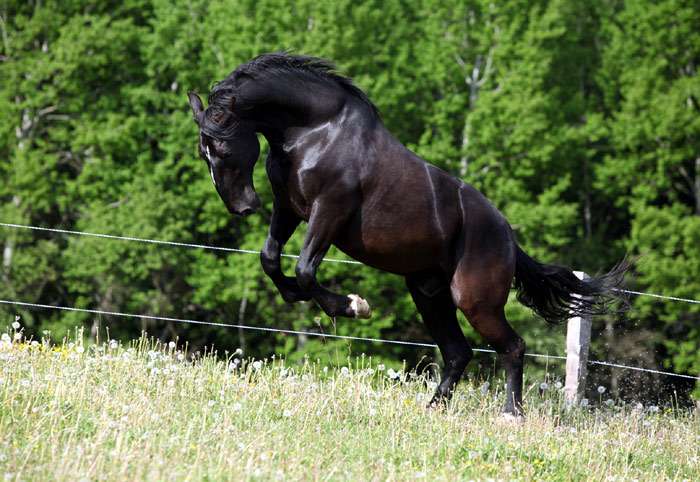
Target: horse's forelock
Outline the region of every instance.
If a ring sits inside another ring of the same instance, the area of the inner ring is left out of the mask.
[[[222,140],[231,139],[235,134],[235,130],[238,124],[236,117],[231,110],[234,99],[234,93],[232,89],[216,84],[210,93],[209,98],[209,105],[204,113],[202,122],[200,128],[205,134],[211,137]]]

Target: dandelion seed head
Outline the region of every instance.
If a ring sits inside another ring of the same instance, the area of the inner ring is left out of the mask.
[[[15,341],[17,341],[21,340],[22,336],[22,333],[20,332],[16,332],[13,337]]]
[[[171,350],[175,348],[176,347],[176,343],[174,341],[170,341],[168,344],[169,349],[171,349]]]
[[[9,343],[11,342],[11,338],[10,337],[7,333],[3,333],[0,338],[4,342]]]
[[[240,411],[242,408],[242,404],[238,402],[237,402],[233,404],[232,409],[235,411]]]
[[[16,330],[18,330],[19,329],[21,325],[20,325],[19,321],[15,321],[12,323],[12,327]]]
[[[81,345],[77,347],[76,348],[76,352],[80,354],[84,353],[85,350],[83,346]]]
[[[262,367],[262,362],[259,360],[257,360],[252,363],[253,369],[257,371],[261,369]]]
[[[540,390],[544,391],[548,390],[549,386],[550,385],[546,382],[542,382],[539,387],[540,387]]]
[[[602,385],[597,387],[597,392],[602,395],[603,394],[606,392],[606,388]]]
[[[239,347],[233,352],[233,356],[242,356],[243,354],[243,350]]]
[[[340,371],[341,375],[346,376],[348,376],[349,375],[349,371],[348,367],[343,366]]]
[[[285,409],[283,412],[283,416],[286,418],[288,418],[292,416],[292,414],[291,410],[289,410]]]
[[[385,366],[384,364],[380,364],[377,366],[377,370],[379,371],[383,371],[385,370]]]
[[[583,398],[582,400],[581,398],[580,405],[582,407],[587,407],[589,403],[589,400],[587,398]]]
[[[556,381],[554,385],[557,390],[558,388],[558,390],[563,388],[563,384],[559,381]]]
[[[211,407],[212,407],[217,403],[213,400],[209,400],[208,402],[208,406]]]

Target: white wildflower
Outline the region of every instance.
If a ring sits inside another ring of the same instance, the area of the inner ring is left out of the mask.
[[[13,322],[12,325],[13,329],[18,330],[20,327],[21,326],[19,322],[17,321]]]
[[[16,332],[13,337],[15,341],[17,341],[21,340],[22,336],[22,333],[20,332]]]
[[[117,349],[118,347],[118,341],[113,339],[109,341],[109,348],[112,349]]]
[[[262,367],[262,362],[259,360],[257,360],[252,363],[253,369],[257,371],[261,369]]]
[[[6,343],[10,343],[11,342],[11,338],[10,337],[7,333],[3,333],[1,337],[0,337],[2,341]]]
[[[563,384],[559,381],[555,382],[555,385],[554,385],[557,390],[558,388],[558,390],[563,388]]]
[[[183,361],[185,359],[185,355],[181,352],[177,354],[177,360],[179,361]]]
[[[341,375],[343,376],[347,376],[349,375],[349,371],[348,367],[343,366],[340,371]]]
[[[542,382],[540,385],[540,390],[542,391],[544,391],[548,390],[549,386],[550,385],[546,382]]]
[[[172,350],[173,349],[176,347],[176,343],[174,341],[170,341],[168,344],[168,348]]]
[[[234,351],[233,356],[242,356],[243,354],[243,350],[239,347]]]
[[[602,395],[603,394],[606,392],[606,388],[602,385],[597,387],[597,392]]]

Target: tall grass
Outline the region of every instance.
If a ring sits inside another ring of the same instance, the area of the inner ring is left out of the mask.
[[[433,388],[425,377],[385,370],[363,356],[349,361],[347,367],[331,369],[311,361],[291,367],[282,360],[251,361],[205,355],[192,359],[172,344],[164,346],[142,338],[124,347],[115,341],[85,348],[79,341],[59,346],[25,340],[11,330],[0,344],[0,479],[10,480],[320,480],[507,479],[596,480],[700,480],[700,418],[691,412],[622,405],[613,401],[565,411],[560,388],[532,381],[526,394],[527,418],[523,423],[507,423],[499,417],[503,388],[468,382],[462,383],[452,404],[443,411],[424,408]]]

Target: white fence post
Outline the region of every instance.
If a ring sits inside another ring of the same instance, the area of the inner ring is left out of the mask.
[[[566,401],[569,406],[576,404],[580,401],[584,394],[587,371],[587,367],[591,333],[591,320],[590,316],[576,316],[568,319],[566,342],[566,368],[565,395]],[[589,278],[586,274],[576,270],[574,273],[578,278],[583,280]]]

